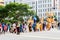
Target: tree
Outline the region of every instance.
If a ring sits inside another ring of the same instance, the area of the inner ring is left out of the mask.
[[[7,4],[5,7],[7,11],[8,9],[8,15],[10,18],[13,17],[15,18],[12,20],[19,20],[21,17],[22,15],[22,19],[24,15],[25,16],[34,15],[34,11],[30,10],[31,7],[29,5],[20,3],[21,4],[15,3],[9,3],[11,4]]]
[[[7,12],[9,11],[6,10],[4,6],[0,6],[0,21],[9,15],[8,14]]]

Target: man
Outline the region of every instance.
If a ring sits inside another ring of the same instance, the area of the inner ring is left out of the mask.
[[[33,23],[32,27],[35,33],[36,29],[35,30],[36,27],[36,23]]]

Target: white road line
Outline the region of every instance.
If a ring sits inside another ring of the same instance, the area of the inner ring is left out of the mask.
[[[60,37],[55,37],[43,36],[39,36],[27,35],[21,35],[23,37],[25,37],[29,38],[27,37],[38,38],[44,38],[51,39],[60,40]]]

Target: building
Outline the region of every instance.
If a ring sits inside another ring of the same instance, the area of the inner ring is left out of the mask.
[[[60,20],[60,0],[38,0],[37,3],[37,15],[41,18],[42,17],[46,18],[46,13],[54,13],[54,16],[55,14],[59,22]]]
[[[4,5],[4,0],[0,0],[0,5]]]
[[[54,5],[53,3],[54,6],[52,7],[56,8],[54,10],[55,14],[57,17],[58,21],[60,21],[60,0],[55,0],[53,1]]]
[[[52,10],[52,2],[53,4],[52,0],[38,0],[37,5],[37,7],[38,11],[37,9],[38,13],[37,14],[40,18],[43,17],[45,18],[46,16],[46,12],[50,13]]]

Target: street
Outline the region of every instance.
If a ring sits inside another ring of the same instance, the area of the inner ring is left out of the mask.
[[[11,33],[7,32],[4,34],[0,34],[0,40],[60,40],[60,30],[49,30],[51,31],[47,31],[35,32],[30,32],[24,33],[20,33],[20,35],[14,34],[16,33]]]

